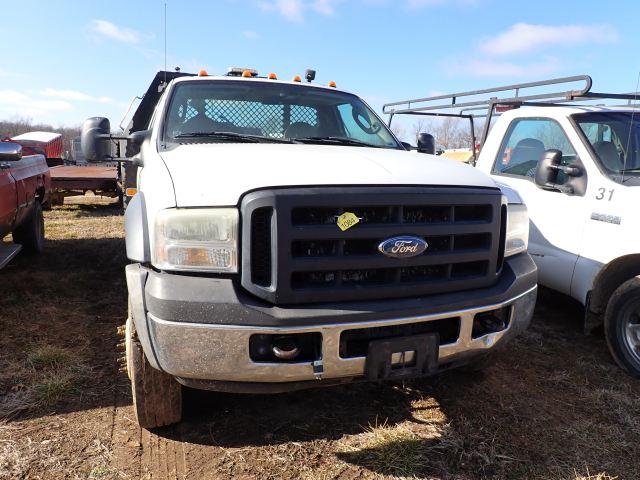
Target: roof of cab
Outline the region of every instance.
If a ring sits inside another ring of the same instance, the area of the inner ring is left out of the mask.
[[[209,81],[213,80],[218,81],[256,82],[285,84],[290,85],[296,85],[327,90],[330,91],[338,91],[344,93],[352,94],[354,93],[337,88],[310,82],[299,82],[280,80],[274,80],[263,77],[253,77],[247,78],[238,76],[205,75],[207,76],[187,76],[174,79],[173,83],[178,83],[200,81]]]

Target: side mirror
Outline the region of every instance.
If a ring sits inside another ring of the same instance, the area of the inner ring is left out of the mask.
[[[22,157],[22,147],[20,144],[13,142],[0,142],[0,161],[19,161]]]
[[[432,134],[424,133],[419,133],[417,140],[417,148],[418,152],[428,154],[435,155],[436,151],[435,139]]]
[[[552,190],[556,190],[570,195],[574,194],[574,188],[571,184],[571,182],[567,182],[560,184],[558,182],[559,173],[562,172],[568,177],[580,177],[582,172],[578,166],[565,166],[561,165],[562,155],[562,151],[555,149],[550,149],[545,151],[543,158],[539,161],[536,169],[534,181],[537,186],[543,189]]]
[[[551,149],[546,151],[545,152],[543,158],[538,163],[535,175],[535,182],[538,187],[543,188],[550,188],[551,185],[556,185],[559,171],[556,167],[560,164],[562,157],[562,151],[555,149]]]
[[[131,133],[128,138],[127,153],[126,151],[128,157],[131,157],[139,153],[142,144],[151,137],[152,130],[142,130]]]
[[[85,159],[89,162],[107,162],[113,159],[111,146],[110,123],[108,119],[103,117],[93,117],[86,120],[83,124],[81,132],[81,149]]]

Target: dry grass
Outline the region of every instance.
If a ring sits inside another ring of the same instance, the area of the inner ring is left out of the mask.
[[[68,362],[69,360],[69,353],[66,349],[51,345],[42,345],[34,348],[28,353],[27,360],[34,369],[51,368],[58,367]]]
[[[587,468],[587,473],[584,475],[580,475],[582,474],[575,473],[575,479],[573,480],[618,480],[618,477],[611,476],[605,473],[591,474],[589,472]]]
[[[10,391],[0,398],[0,420],[9,419],[18,414],[44,407],[50,407],[70,396],[81,382],[87,379],[90,372],[82,357],[69,351],[68,349],[46,344],[28,347],[26,355],[21,361],[14,360],[11,365],[11,373],[14,383]]]
[[[358,447],[346,445],[342,457],[363,467],[382,474],[403,477],[412,477],[424,471],[429,465],[428,457],[429,447],[425,440],[416,434],[405,424],[390,426],[384,424],[367,427],[363,434],[359,435]]]
[[[162,459],[166,447],[173,444],[186,463],[190,478],[356,479],[399,478],[454,480],[499,479],[618,480],[639,478],[640,438],[640,383],[629,378],[612,363],[601,338],[580,335],[581,311],[554,297],[542,296],[532,329],[500,355],[497,364],[483,374],[444,373],[435,378],[396,385],[364,384],[274,396],[199,394],[186,402],[187,416],[179,425],[150,434],[143,443],[133,422],[126,376],[119,371],[120,341],[117,330],[126,314],[122,216],[108,204],[110,200],[82,197],[46,213],[47,252],[37,259],[20,256],[0,274],[0,363],[0,416],[8,419],[0,427],[0,478],[138,478],[148,473],[163,479],[163,472],[149,463],[153,454]]]

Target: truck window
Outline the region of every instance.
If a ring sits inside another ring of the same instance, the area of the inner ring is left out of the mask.
[[[593,156],[603,171],[615,180],[622,174],[633,176],[640,176],[640,155],[638,151],[640,144],[640,116],[634,117],[634,113],[630,112],[592,112],[573,115],[580,131],[586,139],[594,155]]]
[[[350,103],[346,103],[338,106],[338,111],[345,130],[349,137],[368,142],[376,142],[377,138],[377,134],[373,131],[379,127],[376,120],[368,116],[365,111],[354,111],[354,105]],[[355,121],[357,117],[359,121]]]
[[[182,140],[187,134],[221,132],[258,136],[268,140],[296,140],[320,137],[343,138],[363,142],[374,147],[402,148],[384,124],[357,96],[342,92],[302,85],[295,85],[257,81],[217,81],[183,82],[174,88],[166,118],[164,134],[168,141]],[[230,141],[232,140],[212,137],[207,141]]]
[[[576,158],[576,153],[563,129],[555,120],[543,118],[521,118],[513,121],[510,125],[493,167],[493,173],[533,178],[539,161],[541,160],[546,150],[557,149],[563,152],[562,165],[572,164]]]

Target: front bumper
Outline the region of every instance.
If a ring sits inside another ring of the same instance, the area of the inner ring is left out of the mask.
[[[269,305],[243,293],[228,280],[158,273],[137,264],[127,266],[127,278],[133,317],[140,342],[152,366],[163,370],[189,385],[207,388],[218,382],[230,382],[270,384],[286,382],[291,385],[317,379],[312,362],[256,362],[249,357],[249,338],[257,334],[288,334],[319,333],[322,338],[322,380],[342,380],[361,377],[365,374],[365,357],[343,358],[340,353],[340,335],[347,330],[415,324],[455,317],[459,319],[459,334],[457,340],[439,346],[438,369],[469,361],[503,344],[527,328],[532,317],[536,298],[536,268],[528,254],[522,254],[507,260],[501,280],[496,286],[486,289],[415,299],[391,299],[382,301],[286,308]],[[503,330],[473,338],[472,331],[475,316],[480,313],[500,309],[508,306],[508,323]]]

